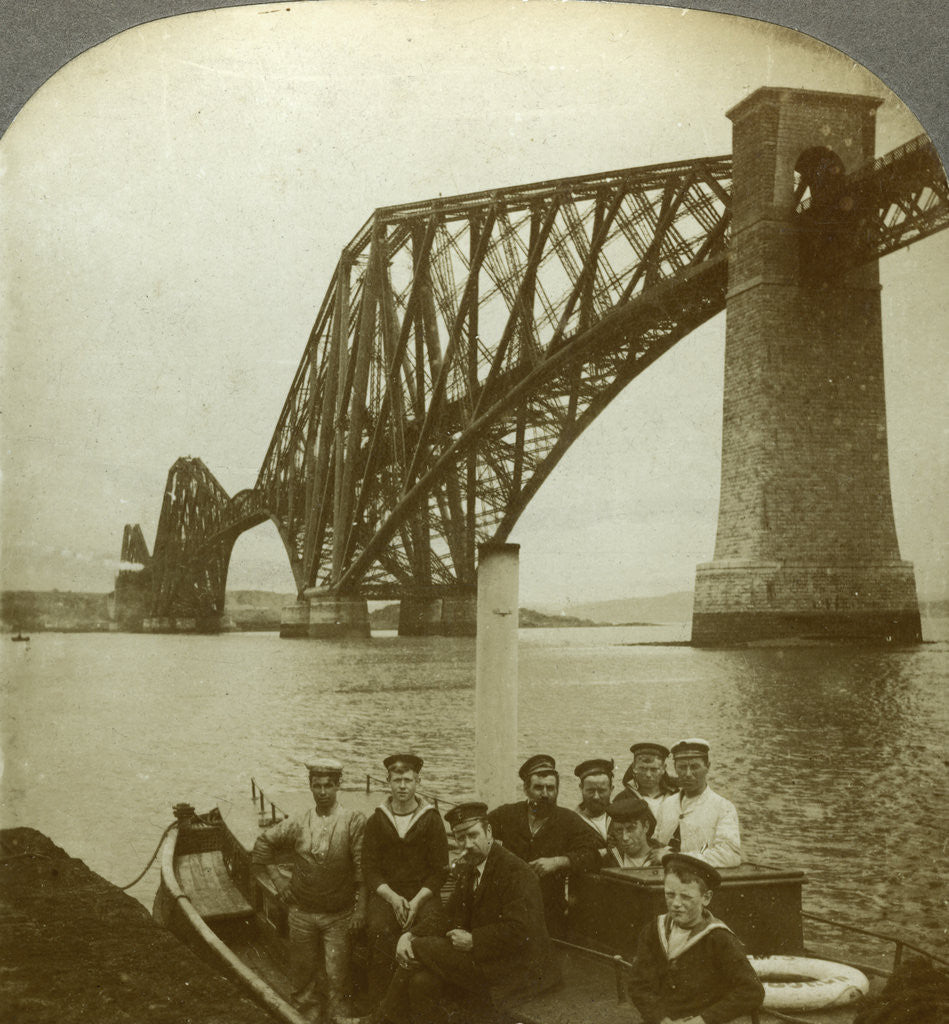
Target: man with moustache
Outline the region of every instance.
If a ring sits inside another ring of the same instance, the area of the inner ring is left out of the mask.
[[[654,815],[658,815],[660,805],[666,796],[677,792],[677,787],[665,772],[665,764],[670,752],[664,745],[650,741],[634,743],[629,749],[633,756],[633,760],[623,777],[623,786],[646,801]]]
[[[707,779],[710,763],[708,742],[697,737],[677,742],[671,750],[681,791],[662,801],[657,818],[656,839],[674,851],[690,854],[716,867],[731,867],[741,865],[741,853],[739,819],[735,806],[708,786]]]
[[[597,868],[600,859],[596,836],[574,811],[558,806],[559,778],[554,759],[550,755],[536,754],[527,759],[519,770],[526,800],[499,806],[490,812],[489,819],[494,837],[507,849],[529,864],[539,878],[543,897],[547,929],[551,936],[560,937],[565,934],[567,906],[565,887],[567,873]]]
[[[444,930],[444,916],[439,893],[448,873],[449,849],[443,821],[435,806],[417,794],[423,759],[412,753],[395,753],[383,759],[390,794],[369,818],[365,831],[362,862],[368,894],[369,1000],[374,1006],[383,996],[395,969],[396,944],[400,935],[412,929],[415,934],[436,934]]]
[[[456,842],[464,851],[456,866],[457,883],[446,905],[449,927],[444,935],[419,937],[407,931],[398,940],[397,955],[404,970],[395,976],[381,1011],[375,1018],[410,1022],[414,1024],[440,1024],[470,1020],[493,1021],[519,1001],[529,998],[559,983],[559,972],[545,924],[543,903],[537,876],[521,859],[495,842],[486,804],[474,800],[456,806],[445,814]]]
[[[585,760],[575,767],[574,773],[579,780],[581,799],[575,811],[584,823],[591,829],[601,852],[605,853],[611,820],[608,809],[612,793],[613,781],[614,761],[600,758]]]
[[[251,863],[269,875],[280,900],[289,906],[288,914],[292,1004],[303,1014],[314,1020],[322,1019],[322,1001],[331,1020],[345,1019],[348,1007],[351,936],[365,921],[366,896],[362,876],[362,848],[366,819],[360,811],[343,808],[337,800],[343,766],[335,759],[320,756],[307,763],[309,783],[315,806],[305,813],[287,818],[263,832],[254,843]],[[282,855],[292,857],[292,871],[289,882],[276,866]]]

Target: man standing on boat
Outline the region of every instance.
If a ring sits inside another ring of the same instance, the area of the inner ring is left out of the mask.
[[[347,1016],[352,932],[364,926],[366,898],[362,877],[361,857],[366,819],[360,811],[343,808],[337,800],[343,767],[337,759],[318,757],[307,763],[310,788],[315,806],[305,813],[292,816],[262,832],[252,850],[252,863],[268,872],[280,899],[290,907],[288,914],[292,1002],[299,1011],[315,1020],[322,1019],[321,1000],[325,1000],[327,1016],[332,1020]],[[285,854],[292,854],[292,871],[289,883],[275,865]]]
[[[732,867],[741,864],[741,850],[738,812],[732,803],[712,790],[706,782],[710,764],[708,742],[697,737],[677,742],[671,750],[681,791],[663,800],[657,815],[656,839],[674,851],[691,854],[717,867]]]
[[[525,800],[500,806],[489,813],[489,819],[495,839],[531,866],[540,880],[548,932],[556,938],[565,933],[567,907],[565,886],[568,872],[589,870],[597,867],[600,859],[595,835],[573,810],[557,806],[559,778],[554,759],[550,755],[538,754],[527,759],[518,771],[525,791]]]
[[[396,944],[401,934],[411,931],[417,935],[444,933],[444,913],[439,895],[448,873],[448,842],[443,822],[435,806],[416,792],[423,760],[413,753],[397,753],[383,759],[390,794],[370,817],[366,827],[362,861],[368,894],[369,986],[370,1001],[374,1006],[383,997],[396,965]]]
[[[623,786],[646,801],[654,815],[658,817],[660,805],[667,796],[677,792],[677,787],[666,774],[665,765],[670,752],[668,748],[656,742],[636,742],[629,748],[633,756],[633,760],[623,778]]]
[[[703,860],[687,855],[671,853],[662,858],[665,870],[664,889],[667,912],[645,927],[641,933],[629,977],[629,995],[645,1024],[724,1024],[760,1008],[764,998],[764,988],[747,959],[741,943],[726,925],[708,912],[713,890],[722,882],[718,872]]]
[[[575,767],[574,773],[579,780],[581,800],[575,810],[581,819],[592,831],[599,849],[605,854],[611,820],[608,810],[612,793],[613,783],[614,761],[600,758],[583,761]]]
[[[382,1018],[412,1024],[441,1024],[462,1019],[494,1020],[517,1003],[559,983],[559,972],[545,924],[542,895],[536,874],[519,858],[495,842],[485,803],[474,801],[454,806],[446,816],[456,842],[464,851],[457,864],[458,881],[447,902],[448,927],[440,935],[420,937],[409,933],[400,937],[397,953],[401,967],[386,997]]]

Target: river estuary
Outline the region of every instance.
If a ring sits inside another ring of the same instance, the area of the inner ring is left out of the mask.
[[[714,651],[642,643],[684,639],[685,627],[520,630],[519,759],[537,750],[552,753],[564,771],[560,802],[575,803],[574,763],[591,756],[613,756],[624,769],[633,740],[701,735],[712,743],[711,785],[739,807],[745,859],[806,869],[805,908],[923,941],[935,951],[949,946],[949,689],[949,620],[924,623],[929,642],[916,648],[796,647]],[[252,773],[268,788],[306,787],[301,760],[316,751],[342,758],[351,784],[381,771],[380,759],[395,748],[411,747],[424,755],[426,788],[447,796],[472,790],[474,640],[404,639],[383,632],[368,642],[281,641],[275,633],[226,634],[218,637],[36,634],[29,644],[3,643],[3,826],[35,826],[102,875],[121,886],[134,878],[150,856],[175,802],[185,800],[207,810],[217,797],[244,790]],[[158,876],[155,866],[131,892],[149,906]]]

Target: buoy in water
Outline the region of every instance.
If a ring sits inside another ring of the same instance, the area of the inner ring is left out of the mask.
[[[826,960],[793,956],[748,957],[765,990],[764,1009],[805,1011],[845,1005],[868,993],[869,983],[865,975],[853,967]]]

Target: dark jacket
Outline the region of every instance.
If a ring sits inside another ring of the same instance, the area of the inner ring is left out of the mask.
[[[490,812],[489,817],[494,837],[502,842],[505,848],[527,862],[543,857],[565,856],[569,859],[571,872],[595,869],[600,863],[596,834],[573,810],[557,806],[548,821],[536,834],[532,834],[528,821],[527,800],[501,806]],[[540,879],[548,929],[555,937],[562,934],[566,912],[565,877],[564,873],[554,873]]]
[[[663,915],[642,930],[630,974],[629,989],[631,1000],[640,1012],[645,1024],[656,1024],[665,1017],[674,1019],[700,1014],[707,1024],[723,1024],[760,1007],[764,998],[764,988],[747,959],[740,941],[728,928],[709,914],[704,929],[697,932],[679,955],[669,960],[663,939],[668,936],[668,917]]]
[[[492,999],[497,1006],[528,998],[557,984],[560,980],[559,969],[547,931],[539,882],[533,871],[519,858],[495,842],[489,852],[480,883],[472,893],[473,869],[467,868],[460,872],[458,883],[448,900],[446,909],[450,926],[471,932],[473,939],[472,956],[488,980]]]
[[[422,887],[426,887],[437,897],[447,876],[449,853],[446,831],[441,817],[433,805],[426,805],[412,824],[404,838],[400,838],[387,809],[379,806],[369,818],[365,828],[362,849],[362,872],[368,892],[373,893],[384,883],[406,899],[412,899]]]

